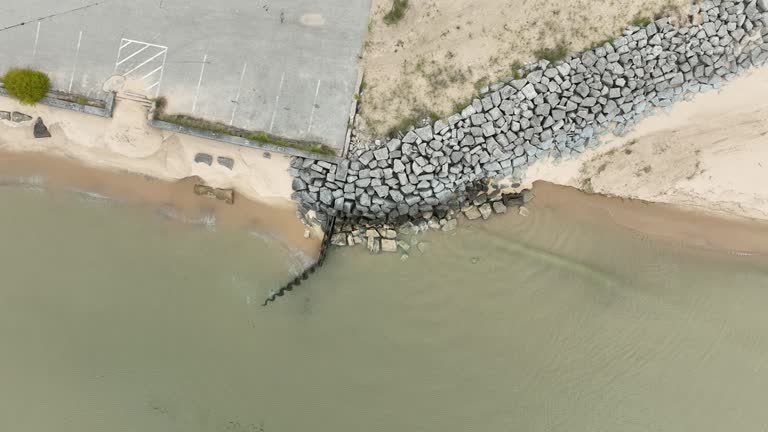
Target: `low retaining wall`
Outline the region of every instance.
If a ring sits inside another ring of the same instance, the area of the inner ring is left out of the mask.
[[[113,116],[115,97],[115,92],[109,92],[105,101],[105,108],[100,108],[76,103],[59,99],[51,92],[38,103],[60,109],[65,109],[102,117],[109,118]],[[0,96],[11,97],[5,88],[0,87]]]
[[[643,27],[630,27],[614,41],[554,64],[542,61],[528,66],[526,78],[496,83],[459,113],[369,148],[358,148],[338,163],[297,158],[292,163],[294,197],[303,212],[314,210],[322,219],[335,216],[348,221],[366,223],[399,222],[444,214],[453,208],[474,212],[479,204],[468,199],[468,186],[477,180],[521,176],[528,165],[545,156],[567,157],[581,153],[599,143],[598,136],[611,131],[620,135],[657,108],[667,107],[689,95],[714,89],[752,67],[764,64],[768,58],[767,14],[765,6],[755,0],[709,0],[691,7],[691,24],[678,28],[666,17]]]
[[[152,127],[173,132],[226,143],[271,152],[285,154],[299,158],[316,161],[323,161],[327,163],[337,164],[343,160],[337,156],[323,155],[287,147],[279,146],[230,135],[226,135],[195,128],[191,128],[159,120],[153,119],[148,122]]]

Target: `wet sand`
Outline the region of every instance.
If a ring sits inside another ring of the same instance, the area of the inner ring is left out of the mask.
[[[712,214],[682,208],[671,204],[654,203],[638,200],[584,193],[575,188],[539,181],[532,186],[536,197],[531,203],[531,209],[550,209],[569,216],[579,223],[605,224],[610,223],[628,229],[657,240],[667,240],[686,247],[726,253],[741,256],[768,256],[768,221],[749,220],[737,218],[727,218]]]
[[[59,195],[79,191],[86,193],[95,193],[127,205],[145,207],[154,210],[169,208],[190,219],[208,212],[213,212],[218,223],[247,228],[255,228],[270,232],[287,245],[298,249],[310,256],[314,256],[319,252],[320,235],[315,231],[309,240],[304,238],[305,227],[297,218],[295,204],[290,201],[272,201],[268,204],[248,199],[236,191],[233,205],[211,198],[193,194],[193,185],[204,183],[199,177],[191,177],[174,182],[164,181],[148,176],[101,169],[85,166],[79,161],[36,153],[13,153],[0,151],[0,177],[17,178],[38,176],[44,178],[48,193]]]

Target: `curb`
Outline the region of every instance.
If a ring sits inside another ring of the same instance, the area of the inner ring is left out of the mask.
[[[79,112],[106,118],[112,118],[114,110],[115,94],[114,92],[109,92],[105,101],[105,108],[99,108],[88,105],[84,105],[73,102],[65,101],[57,98],[54,93],[49,93],[38,103],[48,106],[56,108]],[[0,96],[12,98],[4,87],[0,87]]]
[[[328,162],[334,164],[339,164],[343,159],[336,156],[323,155],[296,149],[265,143],[260,141],[250,140],[236,136],[221,134],[200,129],[187,127],[159,120],[149,119],[149,125],[154,128],[197,137],[226,143],[270,152],[279,153],[302,158]]]

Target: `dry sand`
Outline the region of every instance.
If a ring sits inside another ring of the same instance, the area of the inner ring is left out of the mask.
[[[32,108],[21,105],[9,98],[0,98],[0,110],[24,112],[35,117],[42,117],[54,137],[46,139],[34,139],[30,122],[20,125],[0,120],[0,150],[15,152],[39,152],[78,160],[92,166],[129,171],[171,181],[196,176],[203,178],[211,186],[222,188],[234,188],[249,198],[276,205],[287,205],[290,201],[290,176],[288,172],[290,157],[273,153],[271,159],[264,158],[262,151],[163,131],[149,127],[147,123],[147,108],[141,104],[131,101],[117,101],[113,120],[39,105]],[[194,162],[194,157],[199,151],[211,154],[215,160],[212,166]],[[217,156],[229,157],[235,160],[234,169],[230,170],[215,162]]]
[[[146,106],[134,101],[118,101],[113,120],[39,105],[34,107],[22,106],[12,99],[0,97],[0,110],[21,112],[44,119],[53,138],[35,139],[32,134],[32,122],[17,124],[7,121],[0,122],[0,174],[10,176],[42,175],[55,183],[95,192],[122,200],[151,205],[168,205],[185,212],[195,213],[202,209],[215,209],[219,221],[254,225],[271,231],[283,240],[311,254],[317,253],[321,232],[315,228],[310,239],[304,239],[304,227],[295,216],[296,205],[291,199],[291,178],[288,172],[290,157],[274,153],[268,160],[261,151],[162,131],[148,127]],[[236,205],[232,206],[203,197],[194,196],[192,189],[195,182],[219,188],[234,188],[237,192]],[[212,166],[193,162],[197,152],[209,153],[214,159]],[[216,163],[215,159],[221,155],[235,160],[234,169],[230,170]]]
[[[636,16],[652,16],[665,10],[676,16],[688,10],[689,0],[412,0],[401,22],[387,26],[382,18],[391,8],[392,0],[373,0],[369,34],[365,45],[362,63],[365,69],[365,84],[358,119],[359,129],[367,130],[369,138],[377,138],[404,119],[432,112],[444,116],[456,111],[456,104],[465,104],[477,93],[476,84],[482,80],[494,81],[511,75],[515,63],[534,60],[534,52],[541,48],[551,48],[563,42],[572,52],[585,49],[600,41],[619,34]]]
[[[601,146],[574,159],[558,163],[551,160],[537,162],[527,170],[523,188],[538,180],[577,187],[590,192],[670,204],[730,216],[738,216],[757,219],[768,219],[768,68],[762,68],[728,83],[722,91],[703,94],[690,101],[675,104],[667,114],[663,111],[642,121],[633,132],[623,137],[608,136]]]

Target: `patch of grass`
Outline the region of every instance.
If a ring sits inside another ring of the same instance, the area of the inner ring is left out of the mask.
[[[512,78],[516,80],[522,79],[523,75],[522,71],[524,67],[523,63],[518,60],[514,60],[510,66],[510,73],[506,76]]]
[[[474,87],[476,91],[480,92],[480,90],[484,87],[489,85],[490,81],[488,77],[484,77],[479,79],[474,83]]]
[[[589,49],[594,49],[605,45],[606,44],[611,44],[615,41],[615,37],[607,37],[604,39],[600,40],[593,43]]]
[[[566,58],[569,53],[569,47],[565,41],[559,41],[555,47],[551,48],[541,48],[534,51],[534,54],[537,59],[550,61],[548,62],[552,63],[556,63]]]
[[[87,97],[80,95],[79,95],[75,97],[75,103],[82,105],[87,105],[89,104],[89,100]]]
[[[154,99],[155,108],[156,116],[164,114],[167,107],[167,99],[163,96],[161,96]]]
[[[396,24],[404,18],[406,10],[407,10],[409,5],[408,0],[393,0],[393,5],[389,12],[384,15],[383,19],[384,23],[388,25],[392,25]]]
[[[422,109],[412,112],[409,116],[405,117],[388,129],[385,135],[389,137],[392,137],[401,132],[404,132],[413,127],[420,127],[425,119],[429,119],[429,121],[433,122],[437,121],[440,117],[436,112]]]
[[[211,121],[183,114],[166,114],[159,109],[160,103],[158,98],[155,102],[157,107],[156,112],[155,119],[185,127],[198,129],[219,134],[237,136],[246,139],[274,145],[282,146],[324,155],[336,155],[336,152],[331,148],[323,144],[312,142],[293,140],[276,136],[262,131],[251,131],[227,125],[223,123]],[[163,111],[165,104],[163,101]]]
[[[4,85],[9,94],[20,101],[23,105],[34,105],[42,100],[50,89],[50,81],[48,76],[42,72],[30,69],[11,68],[2,78]]]
[[[652,21],[653,20],[649,17],[641,16],[637,16],[631,21],[631,25],[643,28],[648,26]]]

